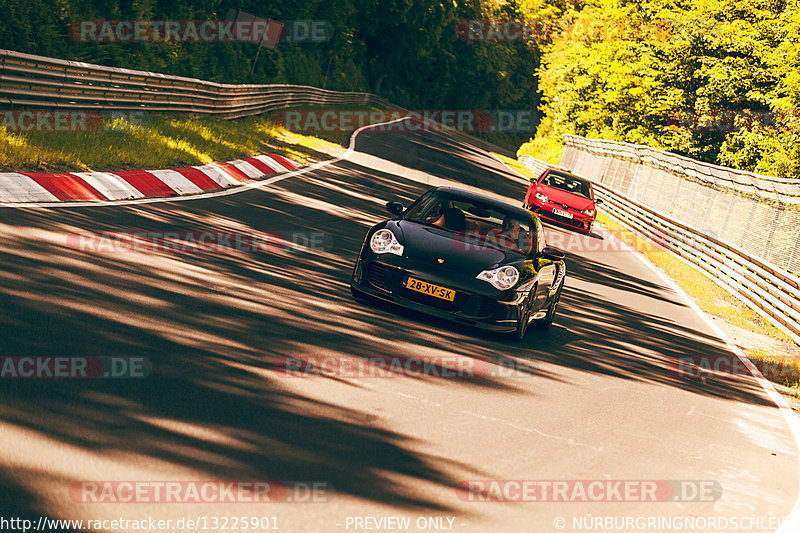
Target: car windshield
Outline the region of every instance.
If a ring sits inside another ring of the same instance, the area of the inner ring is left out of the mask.
[[[592,198],[591,190],[589,182],[570,175],[550,171],[541,179],[540,184],[550,187],[562,190],[581,196],[588,198]]]
[[[438,191],[428,194],[412,205],[404,215],[404,219],[449,230],[464,236],[464,241],[475,245],[488,246],[509,250],[519,253],[529,253],[535,240],[535,226],[530,216],[491,203]]]

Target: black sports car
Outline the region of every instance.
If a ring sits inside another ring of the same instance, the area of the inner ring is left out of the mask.
[[[385,208],[396,217],[378,224],[369,230],[354,268],[351,284],[352,295],[361,299],[375,298],[440,317],[494,331],[514,334],[515,338],[522,339],[530,324],[547,330],[552,323],[563,287],[566,271],[563,252],[546,245],[540,221],[536,215],[524,209],[481,195],[453,188],[439,187],[425,193],[406,209],[398,202],[388,202]]]

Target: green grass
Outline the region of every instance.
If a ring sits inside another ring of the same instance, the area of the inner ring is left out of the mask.
[[[55,172],[86,171],[108,171],[176,168],[247,157],[267,153],[278,153],[304,163],[342,155],[352,131],[320,132],[318,136],[290,132],[268,115],[262,115],[232,120],[209,117],[194,117],[183,115],[148,115],[139,124],[121,117],[107,124],[99,131],[81,132],[34,132],[16,133],[0,128],[0,171]]]
[[[762,372],[766,378],[774,382],[788,387],[794,396],[800,398],[800,360],[783,355],[778,355],[767,349],[760,347],[746,351],[746,355]]]
[[[131,121],[130,116],[103,123],[99,118],[91,118],[86,123],[100,127],[98,131],[74,132],[14,132],[0,128],[0,171],[42,172],[108,171],[174,168],[242,158],[265,153],[278,153],[304,163],[341,155],[349,142],[352,130],[336,128],[328,131],[312,128],[306,131],[290,132],[281,123],[287,109],[261,115],[232,120],[204,116],[144,114],[141,121]],[[398,118],[405,115],[397,110],[362,106],[322,106],[304,105],[295,107],[291,111],[314,111],[318,113],[332,111],[367,111],[366,120],[354,119],[353,130],[361,125]]]
[[[494,155],[496,156],[507,166],[518,172],[529,179],[535,180],[539,176],[535,176],[533,172],[525,166],[520,163],[516,160],[501,154],[493,152]]]

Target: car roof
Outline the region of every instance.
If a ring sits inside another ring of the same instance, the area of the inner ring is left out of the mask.
[[[539,179],[540,179],[547,175],[551,174],[558,175],[571,178],[579,181],[587,183],[591,186],[591,181],[587,179],[581,177],[565,171],[550,167],[544,171]]]
[[[485,195],[469,191],[452,187],[441,186],[433,189],[438,192],[444,192],[469,200],[475,200],[495,206],[501,209],[518,215],[524,218],[535,218],[536,214],[528,210]]]

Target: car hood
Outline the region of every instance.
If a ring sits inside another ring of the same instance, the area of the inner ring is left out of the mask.
[[[396,223],[402,235],[400,239],[404,246],[404,255],[412,260],[424,263],[437,264],[464,272],[477,274],[486,269],[496,265],[525,258],[521,254],[508,250],[502,250],[487,243],[476,235],[462,232],[454,232],[434,226],[426,225],[410,221],[400,221]],[[439,259],[445,260],[440,264]]]
[[[578,210],[583,210],[593,208],[594,204],[593,200],[559,189],[539,184],[537,186],[538,192],[548,196],[550,201],[559,204],[564,204]]]

